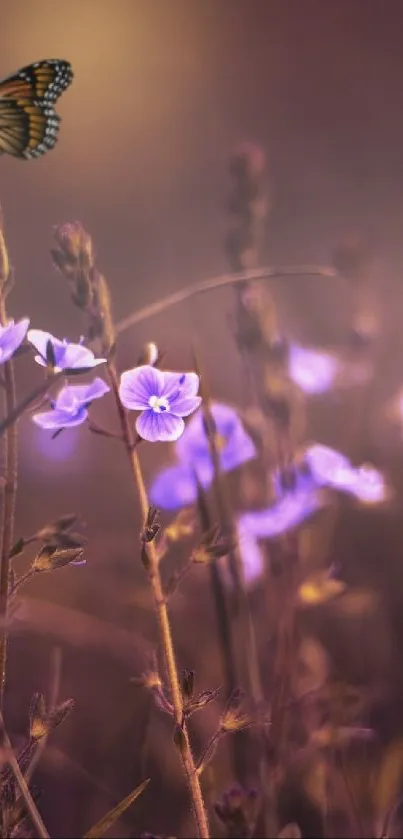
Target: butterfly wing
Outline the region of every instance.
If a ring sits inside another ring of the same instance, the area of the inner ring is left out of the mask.
[[[39,157],[54,147],[56,142],[61,119],[54,109],[54,104],[60,95],[71,83],[73,76],[71,65],[67,62],[59,60],[47,60],[28,66],[0,82],[0,154],[7,153],[18,158],[29,159]]]
[[[53,104],[67,87],[71,84],[73,77],[73,71],[70,63],[63,60],[51,59],[34,63],[21,69],[15,74],[0,81],[0,98],[19,99],[40,99]]]
[[[60,120],[53,107],[38,101],[32,101],[28,99],[14,100],[0,100],[0,153],[7,153],[15,157],[27,159],[32,159],[40,156],[53,148],[57,140]]]

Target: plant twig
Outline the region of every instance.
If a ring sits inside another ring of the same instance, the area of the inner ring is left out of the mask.
[[[57,646],[52,649],[51,670],[50,692],[49,701],[49,712],[54,711],[57,703],[60,688],[62,657],[61,648]],[[29,784],[36,767],[40,760],[46,747],[48,739],[48,733],[39,740],[36,749],[33,754],[32,758],[25,772],[25,781]]]
[[[5,730],[3,717],[0,711],[0,734],[4,747],[7,752],[7,760],[19,789],[22,799],[23,799],[28,813],[40,839],[50,839],[50,835],[47,830],[33,799],[29,790],[28,786],[19,766],[11,745],[9,738]]]
[[[337,272],[332,267],[309,265],[299,266],[267,267],[236,273],[227,274],[203,280],[190,286],[185,287],[167,296],[132,313],[118,322],[116,326],[116,333],[120,334],[129,328],[180,303],[184,302],[193,297],[223,287],[261,280],[278,279],[289,277],[314,276],[320,276],[329,278],[337,276]]]
[[[148,574],[152,590],[169,684],[176,726],[182,733],[180,740],[180,752],[187,779],[192,801],[199,837],[203,839],[209,839],[209,827],[199,779],[191,748],[186,722],[184,720],[182,695],[179,680],[173,644],[170,622],[160,574],[158,554],[155,545],[152,540],[147,546],[149,563]],[[143,476],[139,459],[127,413],[120,400],[118,379],[116,369],[113,362],[109,361],[108,366],[109,379],[116,402],[124,443],[128,457],[139,498],[142,517],[144,526],[149,510],[149,504]]]
[[[3,506],[1,526],[0,549],[0,712],[3,707],[6,673],[7,639],[7,629],[6,625],[10,572],[10,553],[13,543],[14,524],[17,492],[18,442],[17,428],[16,423],[8,426],[4,445],[5,467],[5,480],[3,492]],[[4,402],[7,416],[15,410],[16,400],[16,392],[13,362],[12,358],[4,363]],[[9,265],[7,251],[2,231],[0,227],[2,251],[2,270],[0,296],[0,323],[4,326],[7,322],[7,316],[4,290],[9,276]]]
[[[3,420],[0,421],[0,439],[5,433],[35,401],[46,393],[50,386],[65,375],[64,371],[59,371],[59,372],[51,374],[9,411],[7,413]]]

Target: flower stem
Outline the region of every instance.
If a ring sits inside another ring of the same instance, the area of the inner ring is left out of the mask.
[[[159,569],[159,561],[155,543],[152,541],[147,544],[147,555],[149,563],[148,574],[153,596],[169,684],[176,726],[180,727],[183,734],[180,751],[192,801],[198,832],[199,839],[209,839],[209,828],[206,810],[202,794],[200,782],[192,752],[186,723],[183,716],[183,703],[174,650],[171,627]],[[137,450],[134,443],[133,435],[126,410],[120,401],[118,380],[116,369],[113,363],[109,361],[108,366],[109,379],[116,402],[124,444],[126,449],[139,498],[142,517],[144,526],[148,514],[149,504],[145,485]]]
[[[116,324],[116,333],[120,334],[132,326],[162,312],[197,295],[220,288],[259,280],[278,279],[287,277],[310,276],[334,277],[338,274],[333,268],[324,266],[302,265],[301,266],[269,267],[245,271],[238,274],[233,273],[203,280],[188,286],[134,312],[124,318]]]
[[[45,395],[51,385],[65,375],[64,370],[56,373],[51,374],[17,404],[14,403],[13,407],[7,408],[6,416],[4,418],[0,423],[0,439],[10,427],[14,425],[19,418],[36,400]]]
[[[7,429],[4,448],[5,462],[5,479],[1,531],[0,554],[0,712],[3,707],[6,673],[7,643],[7,630],[6,625],[10,572],[10,553],[13,542],[14,524],[17,492],[18,440],[17,424],[13,423]],[[4,398],[7,416],[14,411],[16,403],[16,394],[13,364],[11,359],[4,364],[4,375],[5,387]],[[4,292],[0,292],[0,323],[4,325],[7,321],[7,317]]]

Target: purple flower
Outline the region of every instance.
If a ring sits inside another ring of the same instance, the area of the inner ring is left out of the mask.
[[[200,406],[201,398],[197,394],[199,387],[199,378],[196,373],[183,373],[163,372],[149,365],[144,365],[122,373],[119,392],[122,403],[125,407],[131,410],[142,411],[136,422],[136,429],[140,437],[151,442],[162,441],[175,441],[182,435],[185,428],[184,418],[194,412]]]
[[[60,430],[65,428],[77,426],[85,422],[88,416],[88,408],[94,399],[97,399],[108,393],[110,389],[102,379],[96,378],[92,383],[74,386],[69,384],[60,390],[55,400],[51,402],[52,410],[35,414],[32,419],[36,424],[45,429]]]
[[[9,360],[25,339],[30,322],[28,318],[24,318],[16,323],[12,320],[9,320],[5,326],[0,326],[0,364],[4,363]]]
[[[49,333],[41,330],[30,329],[27,336],[31,344],[35,347],[39,354],[35,356],[35,361],[42,366],[47,366],[49,362],[49,345],[51,345],[51,351],[53,355],[54,363],[54,367],[56,371],[65,370],[88,370],[106,362],[105,358],[95,359],[93,352],[89,349],[83,346],[82,342],[84,338],[80,338],[80,343],[70,343],[66,339],[60,340]]]
[[[212,403],[211,412],[215,424],[216,442],[222,471],[227,472],[254,458],[256,454],[255,446],[251,438],[244,429],[242,422],[235,410],[229,406],[221,403]],[[213,478],[213,466],[211,460],[209,441],[206,433],[203,412],[199,411],[190,421],[183,436],[176,446],[176,453],[181,462],[190,465],[205,474],[210,474]]]
[[[176,444],[175,449],[179,463],[161,471],[151,486],[150,495],[153,504],[163,509],[176,509],[193,504],[197,497],[197,481],[205,489],[209,488],[214,476],[214,470],[204,423],[203,411],[199,411],[189,422],[181,438]],[[227,472],[232,470],[255,457],[256,451],[253,441],[245,430],[239,417],[234,409],[221,403],[213,403],[211,411],[215,426],[220,465],[221,470]]]
[[[328,353],[301,347],[295,344],[290,344],[288,365],[289,375],[292,381],[304,392],[308,394],[318,394],[326,392],[331,388],[342,368],[341,362],[334,356]]]
[[[196,502],[197,492],[197,484],[194,472],[193,472],[185,466],[179,464],[167,468],[161,471],[157,476],[153,483],[149,493],[150,499],[153,505],[161,509],[170,510],[174,510],[191,505]],[[206,483],[199,475],[198,479],[204,488],[206,488]]]
[[[248,526],[243,524],[241,520],[238,520],[237,527],[237,536],[239,552],[242,564],[242,569],[244,581],[249,587],[261,578],[264,568],[264,556],[257,537]],[[229,574],[227,577],[229,583]]]
[[[364,503],[375,504],[386,500],[388,491],[383,474],[371,466],[365,465],[359,467],[353,466],[349,458],[334,449],[316,443],[305,450],[302,463],[295,468],[294,476],[297,488],[319,487],[331,487],[339,491],[348,493]],[[274,478],[276,493],[281,496],[281,476],[277,473]]]
[[[294,492],[288,492],[284,497],[274,504],[262,510],[245,513],[239,518],[239,523],[251,532],[258,538],[274,538],[285,533],[300,524],[325,504],[324,496],[318,491],[308,491],[298,490]]]
[[[259,545],[259,540],[275,538],[293,529],[309,518],[326,504],[326,498],[318,489],[298,489],[288,490],[279,501],[261,510],[245,513],[239,516],[237,523],[237,535],[245,580],[249,585],[261,576],[264,564],[263,554]]]

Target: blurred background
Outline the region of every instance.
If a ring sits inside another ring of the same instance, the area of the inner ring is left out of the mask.
[[[224,249],[229,154],[243,139],[258,143],[267,152],[272,203],[263,246],[263,264],[328,263],[338,238],[352,230],[363,234],[372,245],[371,279],[379,318],[384,325],[381,365],[372,386],[368,413],[377,417],[402,381],[401,276],[403,211],[402,4],[399,0],[326,0],[91,0],[54,3],[49,0],[2,0],[0,73],[3,77],[34,61],[51,57],[71,60],[76,78],[57,106],[63,122],[55,151],[29,163],[3,156],[0,161],[0,197],[16,284],[8,305],[12,317],[30,316],[32,326],[75,340],[81,335],[82,321],[50,259],[53,225],[79,219],[94,238],[98,265],[110,282],[116,319],[181,287],[228,270]],[[155,627],[136,547],[139,521],[127,463],[118,445],[79,428],[52,441],[26,418],[20,424],[20,477],[17,535],[29,533],[62,513],[74,511],[83,519],[89,543],[86,568],[68,568],[31,586],[27,628],[14,636],[10,645],[9,720],[15,737],[25,733],[27,704],[33,691],[47,688],[50,649],[56,644],[63,646],[62,696],[74,695],[78,708],[45,756],[37,782],[45,788],[42,810],[52,836],[81,835],[99,815],[143,779],[142,759],[154,777],[172,761],[171,789],[161,785],[158,813],[145,798],[137,807],[134,824],[119,827],[122,836],[138,830],[187,831],[187,808],[166,721],[154,711],[153,730],[166,732],[149,758],[140,757],[141,735],[149,710],[147,698],[134,693],[127,680],[144,666],[145,653],[155,641]],[[135,365],[143,342],[151,339],[167,352],[167,366],[187,369],[192,365],[191,342],[197,337],[213,395],[245,407],[245,389],[233,340],[226,323],[234,300],[227,289],[179,306],[124,333],[119,346],[119,369]],[[402,530],[396,517],[357,530],[358,566],[387,593],[375,634],[360,636],[360,655],[368,647],[368,670],[394,682],[394,703],[401,687],[396,669],[389,664],[399,646],[398,625]],[[323,344],[342,341],[351,305],[349,288],[313,276],[273,284],[284,327],[300,342]],[[183,598],[179,597],[174,617],[181,663],[202,673],[203,687],[210,687],[219,674],[213,662],[214,640],[201,651],[197,643],[210,604],[199,597],[200,575]],[[393,470],[397,487],[401,481],[401,434],[369,420],[364,439],[359,436],[360,455]],[[335,444],[345,418],[341,407],[312,417],[314,435],[324,443]],[[144,454],[144,464],[149,479],[169,458],[168,447],[161,445]],[[32,361],[23,357],[18,364],[19,394],[33,382]],[[192,614],[195,638],[181,638],[180,626]],[[114,423],[113,407],[102,409],[106,422]]]

